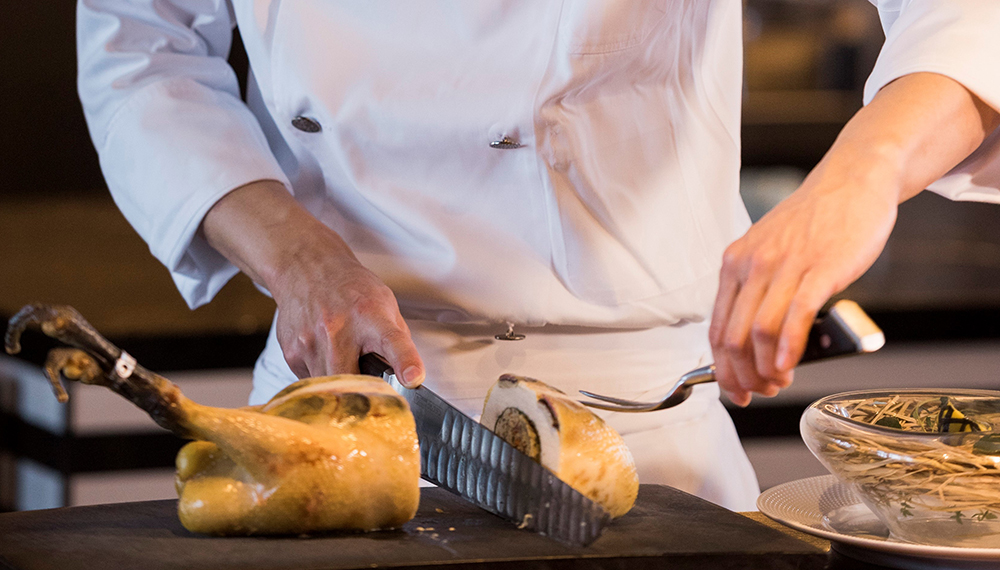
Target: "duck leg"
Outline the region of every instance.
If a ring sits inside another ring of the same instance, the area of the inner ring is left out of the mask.
[[[55,348],[49,351],[44,368],[46,374],[59,401],[63,403],[68,402],[68,395],[60,381],[60,377],[88,384],[102,385],[107,386],[109,383],[104,373],[93,357],[82,350],[74,348]]]
[[[58,399],[63,402],[69,398],[59,381],[60,372],[66,379],[108,387],[148,413],[157,424],[184,438],[193,438],[186,416],[186,409],[193,403],[182,395],[178,387],[164,378],[138,365],[132,357],[102,336],[73,307],[32,304],[24,307],[10,319],[5,337],[5,350],[12,355],[20,351],[20,336],[29,327],[36,327],[49,336],[77,348],[50,350],[45,369]]]
[[[215,443],[262,482],[271,480],[295,463],[288,456],[324,456],[327,451],[321,446],[303,446],[302,441],[321,441],[329,438],[317,437],[316,428],[291,419],[263,414],[253,409],[227,409],[204,406],[187,399],[175,384],[135,363],[134,359],[102,336],[72,307],[35,304],[24,307],[10,320],[5,339],[7,353],[14,354],[20,350],[20,336],[27,327],[37,327],[47,335],[78,348],[59,348],[51,350],[44,368],[60,401],[65,401],[69,398],[59,381],[60,377],[84,383],[105,386],[127,399],[150,415],[157,424],[185,439],[200,439]]]

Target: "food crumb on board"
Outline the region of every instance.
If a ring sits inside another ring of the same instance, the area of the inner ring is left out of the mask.
[[[454,530],[455,532],[455,527],[449,527],[448,530],[453,532]]]
[[[523,529],[527,527],[530,521],[533,517],[531,513],[526,513],[528,514],[525,514],[521,523],[517,525],[518,530],[519,529]]]

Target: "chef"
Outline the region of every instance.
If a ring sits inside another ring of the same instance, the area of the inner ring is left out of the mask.
[[[735,404],[746,405],[752,392],[770,396],[789,384],[812,318],[827,299],[866,271],[883,248],[900,202],[928,187],[955,199],[1000,201],[1000,144],[996,141],[1000,4],[992,0],[883,0],[878,7],[888,39],[865,91],[865,104],[800,188],[752,228],[740,198],[741,3],[736,0],[609,0],[448,2],[207,0],[80,0],[78,7],[79,88],[88,123],[114,201],[172,275],[189,306],[205,304],[240,270],[274,298],[278,309],[266,348],[256,364],[251,404],[262,403],[296,378],[356,371],[359,353],[381,352],[410,386],[424,382],[471,415],[479,414],[486,389],[503,371],[533,376],[571,393],[583,388],[628,398],[654,399],[686,371],[715,360],[720,384],[701,386],[683,406],[656,413],[607,415],[633,451],[642,481],[672,485],[734,509],[752,509],[758,485],[719,396],[720,387]],[[233,26],[239,25],[252,71],[245,103],[227,59]]]

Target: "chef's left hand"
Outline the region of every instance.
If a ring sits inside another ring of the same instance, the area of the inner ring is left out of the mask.
[[[880,254],[894,225],[898,204],[921,191],[967,157],[999,123],[998,113],[955,80],[933,73],[916,73],[899,78],[883,88],[870,103],[851,119],[827,154],[796,191],[754,225],[725,251],[710,332],[719,385],[735,405],[748,405],[752,392],[771,397],[792,382],[792,370],[802,356],[809,330],[818,311],[828,299],[862,275]]]
[[[747,405],[752,391],[770,397],[792,382],[792,369],[801,356],[810,327],[818,311],[828,299],[859,277],[872,265],[885,245],[896,218],[898,193],[892,193],[897,184],[890,175],[880,172],[861,172],[821,164],[805,181],[798,190],[767,214],[725,252],[710,334],[720,386],[736,405]]]

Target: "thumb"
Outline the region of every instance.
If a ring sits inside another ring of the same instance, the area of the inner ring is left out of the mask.
[[[404,386],[408,388],[414,388],[418,386],[424,381],[426,372],[423,362],[416,348],[408,334],[403,331],[383,336],[380,351],[396,372],[397,380]]]

